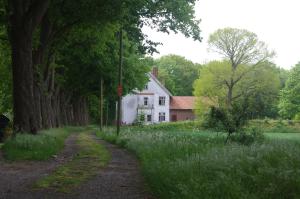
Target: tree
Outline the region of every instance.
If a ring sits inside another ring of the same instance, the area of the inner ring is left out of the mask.
[[[151,1],[131,0],[115,0],[111,1],[105,0],[80,0],[76,1],[68,0],[46,0],[42,1],[36,0],[17,1],[4,0],[0,0],[0,14],[1,22],[7,29],[6,39],[9,38],[11,50],[12,63],[14,125],[14,132],[30,132],[34,133],[41,128],[45,128],[56,127],[61,125],[59,113],[59,102],[63,101],[67,103],[71,103],[69,94],[66,89],[61,87],[61,82],[66,82],[63,75],[64,71],[58,61],[68,60],[61,58],[74,49],[70,49],[66,54],[59,53],[64,45],[68,45],[73,34],[79,34],[74,29],[84,26],[88,29],[92,26],[96,25],[104,30],[107,24],[111,24],[126,31],[128,40],[135,44],[130,46],[136,51],[127,51],[133,54],[137,52],[144,54],[147,52],[154,52],[156,43],[152,41],[147,40],[146,35],[142,34],[141,28],[145,25],[150,25],[159,31],[166,32],[175,32],[179,31],[188,37],[192,37],[196,40],[201,40],[200,34],[199,23],[195,18],[194,11],[195,0],[184,1],[178,0],[174,1],[168,0]],[[87,80],[86,84],[78,85],[80,89],[77,90],[80,95],[86,92],[90,82]],[[108,55],[108,53],[115,53],[115,51],[108,52],[109,47],[105,44],[105,48],[102,49],[106,57],[114,58],[115,54]],[[83,55],[76,58],[83,63],[87,63]],[[83,70],[74,70],[73,76],[79,75]],[[68,109],[69,115],[73,115],[73,109]],[[110,64],[104,66],[109,68],[114,65]],[[129,82],[135,85],[138,80]],[[133,70],[138,71],[136,63]],[[135,60],[132,55],[128,60]],[[116,38],[111,38],[112,44]],[[106,59],[102,55],[102,61]],[[110,60],[111,64],[116,60]],[[183,8],[178,11],[178,7]],[[78,96],[79,99],[84,96]]]
[[[9,47],[8,42],[4,42],[0,43],[0,92],[0,114],[7,113],[12,113],[12,106],[11,101],[12,103],[12,78],[11,69],[10,64],[11,66],[10,53]]]
[[[240,29],[227,28],[223,29],[220,29],[210,35],[208,43],[209,43],[210,49],[220,54],[229,61],[230,67],[229,73],[230,77],[223,82],[226,88],[226,106],[231,107],[234,100],[240,97],[238,95],[234,95],[234,91],[236,86],[250,71],[254,70],[256,66],[270,58],[274,55],[274,52],[270,52],[264,42],[258,40],[257,35],[253,33],[246,30]]]
[[[232,104],[240,103],[246,100],[248,104],[247,114],[250,118],[255,117],[257,113],[259,117],[267,107],[276,106],[280,87],[280,80],[278,75],[272,65],[268,62],[264,62],[257,66],[256,66],[255,70],[248,71],[248,66],[244,65],[240,65],[238,69],[235,71],[235,75],[240,76],[241,74],[245,74],[241,80],[236,83],[233,92]],[[214,104],[223,107],[227,107],[227,99],[228,87],[226,82],[229,82],[232,77],[231,65],[229,61],[211,61],[200,70],[200,77],[194,82],[194,92],[195,96],[203,96],[208,98]],[[207,110],[207,106],[201,107],[199,104],[199,115],[203,114]]]
[[[300,63],[298,63],[291,71],[286,82],[285,87],[281,90],[280,95],[279,112],[280,114],[283,118],[292,119],[298,114],[300,113]]]
[[[193,82],[198,78],[198,74],[201,67],[201,65],[188,60],[181,56],[175,55],[167,55],[155,60],[155,64],[159,69],[158,77],[160,81],[164,83],[167,89],[169,89],[172,94],[177,95],[184,96],[188,96],[192,95],[193,91]]]

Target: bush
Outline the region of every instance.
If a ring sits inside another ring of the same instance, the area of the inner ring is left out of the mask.
[[[262,143],[264,140],[264,136],[262,132],[259,128],[251,127],[253,128],[245,129],[242,131],[234,134],[229,137],[229,140],[233,142],[237,142],[237,143],[245,145],[250,145],[256,142]]]
[[[299,113],[295,115],[294,120],[299,121],[300,121],[300,113]]]
[[[223,108],[219,107],[211,107],[209,111],[204,117],[203,125],[204,127],[213,129],[219,131],[224,131],[230,134],[237,132],[246,124],[247,120],[246,114],[243,106],[235,105],[232,108],[228,109]]]

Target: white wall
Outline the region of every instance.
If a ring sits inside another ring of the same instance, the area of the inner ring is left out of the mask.
[[[138,106],[137,99],[137,95],[130,94],[123,97],[122,102],[122,123],[127,124],[131,124],[136,120],[137,114],[137,104]]]
[[[148,83],[148,89],[145,89],[138,94],[130,94],[122,98],[122,122],[125,124],[131,124],[137,119],[138,109],[139,106],[139,112],[143,112],[145,115],[150,114],[152,115],[152,119],[154,123],[159,123],[159,112],[164,112],[165,114],[165,122],[169,122],[170,120],[169,112],[170,98],[169,94],[150,76],[150,79]],[[166,101],[164,106],[160,106],[159,103],[159,97],[165,97]],[[140,108],[144,106],[144,97],[148,97],[149,101],[148,102],[148,106],[144,108]],[[154,109],[152,109],[151,110],[152,104]],[[152,95],[150,94],[155,93]]]
[[[143,92],[150,92],[148,91],[155,93],[154,98],[154,123],[158,123],[159,121],[159,112],[165,112],[166,116],[166,120],[164,121],[168,122],[170,121],[169,117],[169,113],[170,97],[161,87],[156,81],[151,78],[150,77],[150,81],[148,84],[148,90],[142,91]],[[159,103],[159,99],[160,95],[162,97],[164,96],[166,99],[165,106],[160,106]]]

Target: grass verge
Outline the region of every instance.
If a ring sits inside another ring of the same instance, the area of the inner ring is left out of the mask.
[[[80,151],[78,155],[74,157],[71,161],[64,165],[60,167],[53,173],[37,182],[34,187],[36,189],[52,189],[56,191],[63,192],[69,192],[79,185],[86,181],[93,176],[102,168],[107,165],[110,159],[110,155],[106,148],[93,139],[90,134],[84,133],[80,133],[78,136],[78,143],[80,147]]]
[[[11,138],[5,141],[2,147],[5,159],[13,161],[18,160],[45,160],[56,154],[63,149],[65,140],[71,133],[76,132],[80,132],[86,129],[83,127],[64,127],[66,128],[61,128],[39,131],[38,135],[22,134],[17,134],[15,138]]]
[[[131,128],[124,128],[121,132],[120,136],[116,137],[113,130],[107,131],[107,133],[98,133],[98,135],[105,139],[124,146],[135,153],[139,158],[142,164],[143,173],[148,184],[155,195],[159,198],[187,199],[198,198],[283,198],[300,198],[300,160],[299,156],[300,152],[300,142],[293,139],[296,137],[288,137],[292,134],[284,134],[281,136],[274,134],[261,143],[255,143],[249,146],[240,145],[235,143],[224,144],[225,135],[221,133],[194,131],[159,130],[153,131]]]

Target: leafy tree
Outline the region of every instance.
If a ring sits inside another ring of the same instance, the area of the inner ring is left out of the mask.
[[[248,104],[247,114],[249,118],[259,116],[270,107],[276,106],[280,87],[280,80],[278,75],[272,65],[267,62],[265,62],[255,67],[255,70],[248,71],[248,66],[244,65],[240,65],[238,69],[235,71],[235,75],[239,76],[245,74],[242,79],[236,83],[233,92],[232,104],[238,104],[246,100]],[[194,92],[195,96],[202,96],[207,97],[209,101],[213,102],[213,104],[222,107],[226,107],[228,88],[225,82],[230,81],[232,76],[231,66],[230,61],[213,61],[204,66],[200,71],[200,77],[194,82]],[[202,115],[209,108],[205,105],[202,106],[198,105],[199,115]],[[247,71],[247,74],[244,72]]]
[[[226,106],[231,107],[234,100],[240,97],[240,94],[234,95],[236,85],[250,72],[255,69],[258,65],[274,55],[274,52],[268,51],[267,47],[264,42],[258,40],[257,35],[251,32],[242,29],[224,28],[225,29],[220,29],[210,35],[208,43],[209,43],[210,49],[224,56],[228,61],[230,68],[227,68],[229,74],[229,78],[224,79],[223,84],[226,88]]]
[[[150,25],[159,31],[166,32],[181,32],[186,36],[201,41],[199,24],[194,15],[194,8],[195,0],[184,1],[178,0],[174,1],[168,0],[151,1],[133,0],[115,0],[111,1],[105,0],[83,0],[73,1],[69,0],[21,1],[0,0],[0,14],[1,22],[8,30],[6,37],[10,42],[12,61],[14,113],[14,132],[35,132],[39,129],[63,125],[60,113],[61,109],[59,101],[66,102],[70,108],[65,110],[63,115],[81,117],[80,112],[84,111],[79,104],[84,102],[84,95],[90,91],[94,77],[79,85],[77,91],[77,98],[80,102],[69,100],[74,93],[66,89],[71,85],[75,86],[74,77],[89,74],[93,76],[98,73],[93,71],[98,62],[88,63],[93,58],[99,58],[99,54],[90,50],[82,51],[82,54],[77,54],[80,50],[76,49],[73,55],[80,64],[86,64],[87,70],[81,70],[77,67],[72,68],[68,64],[72,63],[67,55],[75,49],[65,49],[64,47],[73,44],[70,40],[75,39],[72,34],[78,34],[84,25],[86,29],[93,30],[92,26],[97,25],[112,36],[111,30],[116,31],[115,27],[125,29],[127,38],[133,50],[127,51],[132,55],[138,51],[138,55],[128,56],[125,62],[132,64],[134,73],[128,71],[128,75],[138,72],[139,58],[146,52],[154,52],[156,43],[148,40],[141,30],[144,25]],[[104,48],[92,48],[101,51],[101,63],[110,63],[102,65],[106,68],[98,71],[112,71],[112,66],[116,66],[116,55],[115,44],[116,38],[110,37],[110,42],[105,43]],[[135,84],[141,81],[136,78],[126,84],[131,86],[123,90],[139,86]],[[110,86],[115,90],[115,85],[111,82]],[[109,28],[104,28],[109,24],[114,24]],[[87,49],[85,45],[83,49]]]
[[[280,115],[284,118],[291,119],[295,117],[296,115],[300,113],[300,63],[298,63],[292,70],[287,79],[285,86],[281,91],[280,96],[280,101],[279,106],[280,112],[279,110]]]
[[[164,56],[159,59],[155,60],[155,67],[156,65],[159,69],[158,77],[159,75],[159,80],[165,84],[166,88],[168,88],[171,92],[171,93],[175,95],[188,96],[192,95],[193,91],[193,83],[198,77],[199,70],[202,66],[199,64],[194,63],[188,60],[181,56],[175,55],[166,55],[168,56]]]

